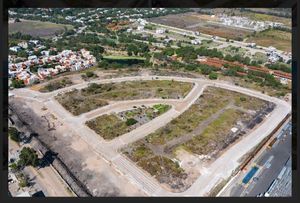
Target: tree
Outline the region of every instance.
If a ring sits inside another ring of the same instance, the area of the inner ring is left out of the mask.
[[[49,53],[49,55],[57,55],[57,51],[53,50],[50,50]]]
[[[20,135],[19,137],[20,133],[17,129],[13,127],[9,127],[8,132],[9,137],[10,137],[13,141],[18,142],[20,141]]]
[[[21,151],[19,156],[19,160],[17,164],[21,167],[24,167],[30,165],[34,167],[38,166],[39,164],[39,159],[37,154],[35,150],[31,148],[27,147],[23,147]]]
[[[212,68],[208,66],[205,66],[201,67],[201,73],[205,75],[209,75],[212,71]]]
[[[15,88],[20,88],[25,87],[25,85],[23,81],[24,80],[19,80],[14,78],[13,80],[12,78],[12,81],[11,86]]]
[[[17,56],[19,57],[26,58],[28,57],[28,55],[25,50],[19,50],[21,51],[17,52]]]
[[[214,80],[216,80],[218,78],[218,74],[215,72],[211,72],[209,75],[209,79]]]

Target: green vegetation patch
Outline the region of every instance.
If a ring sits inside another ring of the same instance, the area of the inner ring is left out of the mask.
[[[73,85],[73,82],[67,77],[65,77],[59,80],[51,81],[38,91],[43,92],[51,92],[55,90],[56,90],[69,86]]]
[[[112,115],[103,115],[96,118],[92,120],[86,122],[86,125],[93,130],[102,137],[107,140],[112,140],[112,139],[121,135],[128,132],[129,128],[128,127],[127,122],[126,122],[119,118],[114,114],[110,114]]]
[[[162,114],[172,107],[168,105],[162,105],[158,104],[157,106],[161,107],[161,111],[155,111],[154,107],[146,107],[140,108],[142,107],[132,109],[124,112],[119,112],[117,116],[117,114],[103,115],[91,120],[86,122],[85,124],[105,139],[110,140],[121,135],[126,133],[145,123]],[[147,115],[148,121],[143,120],[143,124],[139,120],[142,115]]]
[[[157,145],[162,145],[169,141],[173,139],[187,134],[193,131],[198,125],[217,112],[222,109],[230,103],[232,103],[239,107],[246,108],[244,109],[259,110],[265,103],[265,101],[252,97],[238,93],[226,90],[220,88],[216,88],[208,87],[204,92],[202,96],[186,111],[178,117],[173,120],[165,126],[152,133],[145,138],[146,141],[152,144]],[[242,102],[240,99],[241,95],[247,99]]]
[[[154,105],[153,108],[157,110],[159,113],[160,114],[162,114],[169,110],[171,107],[170,105],[158,104]]]
[[[184,170],[184,169],[180,167],[178,163],[173,161],[167,157],[155,155],[150,148],[142,142],[138,141],[127,148],[123,150],[124,154],[128,156],[132,160],[136,162],[138,166],[142,168],[157,179],[159,182],[168,184],[173,188],[177,188],[179,184],[180,184],[182,180],[186,179],[187,175]]]
[[[14,141],[17,142],[21,141],[20,140],[20,132],[14,127],[9,127],[8,132],[9,137]]]

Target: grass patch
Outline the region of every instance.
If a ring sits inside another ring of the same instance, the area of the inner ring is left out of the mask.
[[[102,136],[104,139],[109,140],[110,140],[123,134],[127,132],[128,132],[128,127],[127,123],[116,116],[117,115],[112,114],[110,115],[105,115],[97,117],[97,118],[86,122],[86,125],[92,129],[98,134]]]
[[[21,22],[13,23],[9,23],[9,33],[11,33],[20,32],[24,34],[28,34],[34,37],[48,37],[53,36],[58,32],[63,32],[66,26],[67,29],[71,29],[74,27],[71,25],[61,24],[57,24],[49,22],[36,21],[30,20],[21,20]]]
[[[50,82],[40,89],[38,90],[41,92],[51,92],[56,90],[59,89],[69,86],[73,85],[73,82],[67,77],[65,77],[59,80],[52,81]]]
[[[158,105],[154,105],[153,108],[157,110],[159,113],[160,114],[162,114],[169,110],[171,107],[170,105],[160,104],[156,104]]]
[[[168,184],[172,188],[177,188],[183,187],[182,180],[186,179],[187,175],[184,170],[180,167],[178,163],[173,161],[167,157],[155,155],[145,144],[141,142],[137,142],[130,146],[130,149],[128,148],[123,151],[129,158],[136,162],[138,166],[142,168],[157,179],[160,183],[164,183]]]
[[[247,38],[247,42],[253,42],[259,45],[267,47],[272,46],[280,50],[285,51],[291,51],[291,39],[292,35],[291,32],[288,32],[274,29],[270,29],[258,33],[248,39]]]
[[[136,99],[157,98],[169,98],[176,99],[185,97],[189,92],[192,88],[192,84],[184,82],[161,80],[152,80],[150,81],[128,81],[119,83],[99,84],[92,83],[86,88],[79,90],[74,90],[70,92],[63,94],[59,94],[56,98],[66,109],[76,115],[87,112],[94,109],[107,104],[109,100],[119,101],[122,100],[132,100]]]
[[[157,145],[161,145],[173,139],[184,135],[193,131],[200,123],[204,121],[212,115],[223,108],[231,102],[234,102],[235,105],[246,109],[259,110],[265,102],[259,99],[250,97],[242,94],[218,88],[208,87],[204,92],[202,96],[186,111],[178,117],[173,120],[165,126],[159,129],[145,138],[147,142]],[[240,99],[241,95],[247,99],[245,101],[241,101]]]
[[[183,145],[186,150],[199,155],[204,154],[208,154],[212,152],[218,147],[224,143],[231,128],[235,126],[233,125],[241,118],[242,114],[240,111],[232,109],[228,109],[217,119],[210,124],[205,129],[201,134],[196,136],[191,140],[183,144]]]

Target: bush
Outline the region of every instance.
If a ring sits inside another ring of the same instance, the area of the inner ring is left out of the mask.
[[[11,86],[15,88],[20,88],[25,87],[25,85],[23,81],[24,80],[12,79],[12,81]]]
[[[16,142],[19,142],[20,140],[20,133],[17,129],[13,127],[9,127],[8,130],[8,134],[10,138],[11,139]]]
[[[86,74],[87,77],[92,77],[96,75],[91,71],[87,71]]]
[[[126,125],[129,126],[136,124],[137,122],[135,119],[131,118],[130,118],[126,120]]]
[[[240,97],[240,101],[244,101],[242,102],[246,101],[246,98],[245,97]]]
[[[19,156],[19,160],[17,164],[21,167],[22,167],[30,165],[34,167],[38,166],[39,164],[39,159],[37,154],[35,150],[31,148],[27,147],[24,147],[21,151]]]
[[[209,79],[214,80],[216,80],[218,78],[218,74],[214,72],[211,72],[209,75]]]

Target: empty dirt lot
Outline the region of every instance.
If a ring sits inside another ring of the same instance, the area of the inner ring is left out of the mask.
[[[56,118],[52,116],[47,116],[49,114],[48,110],[44,109],[42,103],[30,101],[25,103],[23,99],[11,98],[10,103],[22,118],[27,121],[27,123],[38,135],[41,140],[49,146],[51,150],[57,153],[59,157],[65,164],[77,179],[82,182],[93,196],[142,196],[145,194],[142,192],[111,168],[108,163],[103,160],[98,154],[92,150],[90,146],[79,137],[76,133],[76,129],[69,129],[68,124],[64,124]],[[41,117],[46,115],[48,120],[48,121]],[[36,111],[30,110],[35,109]]]

